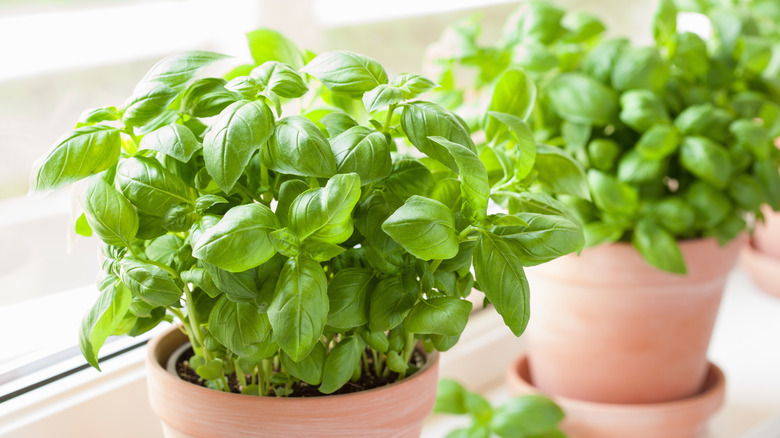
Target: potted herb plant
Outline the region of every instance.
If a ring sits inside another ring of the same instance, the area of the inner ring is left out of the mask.
[[[558,201],[535,198],[535,208],[516,214],[487,214],[491,182],[462,118],[436,104],[416,99],[437,84],[417,74],[400,74],[390,80],[384,68],[372,58],[345,51],[309,54],[275,31],[261,30],[247,34],[255,63],[235,68],[226,78],[197,76],[200,69],[226,56],[198,51],[167,57],[153,67],[122,106],[91,110],[33,168],[32,189],[38,193],[84,180],[77,233],[96,234],[102,239],[100,297],[83,321],[79,347],[89,363],[98,368],[98,352],[108,335],[140,334],[173,317],[180,324],[150,342],[148,359],[150,400],[168,436],[334,436],[416,437],[435,400],[437,353],[456,344],[473,306],[466,299],[476,282],[515,334],[523,332],[528,320],[528,284],[523,273],[527,251],[547,260],[582,247],[584,240],[580,226],[557,213]]]
[[[780,96],[777,79],[777,45],[757,30],[766,23],[744,6],[713,6],[707,9],[713,25],[712,39],[676,30],[677,9],[672,1],[661,1],[653,22],[655,46],[639,47],[622,38],[602,39],[603,23],[587,13],[567,13],[546,2],[528,1],[508,20],[502,41],[488,48],[478,45],[479,28],[472,20],[452,27],[432,52],[444,86],[440,99],[453,105],[466,105],[484,90],[513,90],[516,101],[538,89],[536,104],[508,111],[526,122],[536,140],[571,153],[586,171],[589,193],[577,197],[559,196],[584,225],[587,250],[528,271],[540,293],[533,295],[534,318],[528,332],[530,374],[538,387],[551,394],[604,403],[653,403],[687,398],[701,389],[709,368],[706,351],[726,279],[749,227],[746,216],[757,214],[762,203],[780,208],[780,178],[777,171],[779,152],[770,145],[780,132]],[[466,68],[476,69],[476,85],[465,91],[457,75]],[[510,184],[493,192],[494,198],[514,188]],[[501,146],[489,141],[488,146],[499,157]],[[512,197],[504,196],[504,205],[511,209]],[[490,141],[491,119],[485,126]]]

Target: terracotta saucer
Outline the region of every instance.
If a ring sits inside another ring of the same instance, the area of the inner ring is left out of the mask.
[[[564,409],[566,416],[561,428],[571,438],[694,438],[705,430],[707,419],[722,406],[725,392],[725,376],[718,367],[710,363],[705,383],[701,391],[694,396],[670,402],[647,404],[613,404],[589,402],[546,394]],[[531,382],[527,358],[524,354],[516,360],[507,370],[507,381],[511,392],[517,395],[541,392]]]
[[[758,287],[765,292],[780,297],[780,259],[768,255],[758,250],[751,241],[743,250],[741,256],[741,263],[747,270]]]

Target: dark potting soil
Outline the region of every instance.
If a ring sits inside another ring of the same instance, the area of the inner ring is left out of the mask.
[[[380,387],[396,382],[398,378],[398,374],[394,372],[389,373],[387,377],[374,374],[373,359],[372,354],[367,354],[369,372],[363,372],[359,380],[354,382],[348,381],[343,387],[331,394],[324,394],[318,391],[317,386],[310,385],[304,382],[298,382],[291,387],[292,393],[287,397],[315,397],[328,395],[347,394]],[[189,365],[189,360],[195,353],[190,347],[177,359],[176,367],[179,377],[185,381],[205,387],[205,382]],[[420,352],[415,350],[412,356],[411,364],[419,369],[425,364],[425,356]],[[235,373],[231,373],[228,377],[231,392],[241,394],[240,384]]]

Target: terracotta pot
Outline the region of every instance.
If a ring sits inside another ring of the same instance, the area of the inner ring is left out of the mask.
[[[753,241],[742,251],[741,263],[749,273],[758,288],[770,294],[780,297],[780,277],[777,276],[780,274],[780,258],[772,257],[767,255],[756,248]]]
[[[223,393],[186,382],[166,371],[164,367],[173,351],[188,340],[177,328],[172,328],[149,342],[147,355],[148,389],[152,408],[161,420],[165,436],[169,438],[290,437],[381,437],[416,438],[420,436],[424,418],[430,413],[435,402],[438,373],[438,354],[432,354],[423,368],[413,375],[399,382],[383,387],[351,394],[306,398],[275,398]]]
[[[693,438],[699,436],[706,428],[706,420],[723,405],[725,389],[725,376],[717,366],[709,363],[704,384],[694,396],[672,402],[649,404],[609,404],[583,401],[552,395],[552,399],[563,409],[566,415],[561,426],[562,430],[571,438]],[[539,393],[539,389],[533,385],[533,379],[529,373],[527,357],[523,356],[517,359],[507,370],[507,382],[512,393],[516,395]]]
[[[651,267],[630,244],[617,243],[584,250],[580,256],[570,255],[528,270],[529,283],[533,286],[530,323],[526,333],[531,371],[536,385],[544,392],[581,400],[608,403],[654,403],[683,399],[696,393],[704,382],[708,367],[706,353],[727,277],[746,238],[742,236],[722,248],[714,239],[700,239],[681,242],[680,246],[688,268],[688,275],[676,275]]]
[[[757,224],[752,238],[752,243],[756,250],[766,256],[776,259],[780,262],[780,213],[772,211],[767,205],[762,210],[764,217],[764,223]]]

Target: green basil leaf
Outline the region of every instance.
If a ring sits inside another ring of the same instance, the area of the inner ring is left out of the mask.
[[[251,100],[255,100],[262,88],[262,85],[255,79],[248,76],[243,76],[235,77],[225,84],[225,88],[228,90],[238,94],[245,99]]]
[[[732,116],[728,111],[721,108],[718,108],[709,103],[694,105],[687,108],[679,114],[675,120],[674,124],[683,135],[691,136],[696,135],[709,137],[717,141],[721,141],[726,139],[729,125],[732,121]]]
[[[606,30],[604,24],[600,21],[598,17],[586,12],[577,11],[566,14],[562,21],[564,28],[569,31],[570,35],[566,37],[566,41],[573,42],[581,42],[586,41],[600,34]]]
[[[255,355],[259,349],[258,345],[264,342],[270,335],[271,329],[267,313],[259,311],[256,305],[248,303],[236,303],[223,296],[214,306],[208,318],[209,332],[224,346],[239,356],[246,357]]]
[[[402,204],[394,202],[381,192],[375,192],[357,206],[354,215],[354,225],[360,233],[366,240],[371,248],[376,249],[381,255],[386,255],[399,248],[397,243],[381,229],[382,223]]]
[[[534,83],[522,70],[515,68],[511,68],[504,71],[497,80],[488,109],[490,111],[512,115],[520,119],[524,122],[528,119],[535,105],[537,91]],[[485,133],[488,141],[492,140],[498,133],[502,125],[489,116],[486,121]]]
[[[664,44],[676,35],[677,25],[677,8],[674,0],[660,0],[653,15],[652,24],[654,38],[657,44]]]
[[[508,244],[513,253],[521,262],[523,266],[534,266],[582,249],[585,243],[585,239],[582,228],[578,224],[564,217],[559,216],[524,212],[516,216],[527,224],[523,225],[506,226],[497,228],[494,232],[498,239]]]
[[[230,272],[239,272],[256,267],[269,260],[276,253],[268,237],[270,231],[278,229],[280,225],[275,215],[266,205],[255,203],[232,207],[216,225],[206,230],[193,246],[192,254],[199,259],[215,265]]]
[[[125,256],[120,262],[120,276],[122,283],[130,289],[133,294],[145,302],[155,307],[160,306],[168,306],[178,302],[183,292],[177,285],[173,278],[164,270],[156,266],[137,259],[133,257]]]
[[[618,165],[618,180],[634,184],[649,183],[663,180],[667,172],[667,165],[666,161],[658,160],[649,160],[636,150],[631,150],[622,156]]]
[[[90,178],[81,204],[90,227],[107,244],[117,246],[128,247],[137,234],[139,222],[137,212],[131,203],[118,191],[111,185],[106,182],[102,175],[97,175]]]
[[[353,127],[358,126],[358,123],[350,116],[346,114],[338,112],[332,112],[320,118],[320,122],[325,126],[329,136],[333,139],[342,133]]]
[[[612,38],[600,42],[592,49],[587,53],[583,63],[583,71],[595,79],[604,83],[609,83],[611,78],[612,71],[616,61],[626,47],[630,45],[627,38]]]
[[[464,146],[449,141],[442,137],[430,137],[429,139],[443,147],[447,150],[455,163],[461,178],[461,190],[463,202],[462,209],[464,216],[471,224],[476,225],[481,223],[486,219],[488,199],[490,194],[490,188],[487,171],[477,155],[471,150]]]
[[[358,173],[362,185],[366,185],[383,179],[390,175],[392,168],[392,162],[388,140],[385,134],[362,126],[356,126],[346,130],[331,140],[331,146],[336,160],[338,173]]]
[[[622,236],[624,232],[624,227],[619,224],[609,222],[595,221],[584,225],[583,229],[585,237],[585,247],[591,247],[599,245],[618,241]]]
[[[727,184],[731,179],[733,169],[730,156],[727,149],[707,138],[703,137],[684,137],[680,149],[680,162],[685,169],[702,179],[720,188],[725,188]]]
[[[439,380],[438,384],[436,402],[433,411],[434,413],[457,414],[473,413],[476,417],[489,417],[492,410],[490,403],[478,394],[470,392],[457,382],[451,379],[444,378]]]
[[[508,114],[496,112],[488,112],[491,116],[509,127],[514,135],[514,139],[516,143],[517,155],[515,159],[515,176],[519,181],[528,176],[534,166],[536,160],[537,148],[536,142],[530,129],[526,123],[518,117]]]
[[[301,194],[295,199],[290,207],[289,216],[289,228],[302,242],[307,239],[336,244],[346,241],[353,234],[352,211],[360,197],[360,178],[355,174],[340,174],[331,178],[325,187],[312,189]]]
[[[616,60],[611,75],[611,83],[613,88],[620,91],[634,89],[663,90],[669,75],[669,67],[661,57],[657,47],[627,47]]]
[[[465,328],[469,315],[472,309],[472,302],[454,297],[441,297],[419,301],[412,309],[406,318],[404,324],[405,329],[410,333],[435,334],[450,336],[459,335]]]
[[[565,415],[562,409],[549,399],[541,395],[525,395],[511,399],[495,410],[490,420],[490,428],[499,436],[503,438],[548,437],[547,432],[557,431],[557,426],[563,419]],[[548,438],[552,438],[557,435],[553,435]]]
[[[256,299],[262,299],[263,295],[258,284],[259,282],[257,273],[258,269],[252,269],[238,273],[232,273],[221,269],[209,263],[203,263],[206,270],[219,290],[235,302],[246,302]],[[274,289],[271,289],[268,299],[272,294]]]
[[[438,87],[439,85],[427,78],[416,74],[403,73],[394,77],[390,84],[395,87],[396,87],[402,91],[404,100],[408,100],[416,97],[431,89]]]
[[[322,334],[326,323],[329,307],[327,292],[327,281],[324,271],[318,262],[304,257],[294,257],[286,261],[279,277],[273,299],[268,309],[268,314],[275,337],[281,348],[295,361],[299,361],[309,355]]]
[[[369,329],[374,332],[385,332],[394,328],[403,321],[416,302],[419,290],[416,276],[405,270],[401,275],[387,277],[379,281],[370,296],[369,305]]]
[[[660,160],[670,155],[676,151],[681,141],[681,138],[677,130],[674,126],[666,124],[661,124],[653,126],[644,133],[637,143],[635,149],[641,156],[648,160]]]
[[[247,101],[243,100],[230,105],[223,110],[206,135],[203,144],[203,154],[207,171],[217,184],[224,192],[229,193],[243,172],[254,152],[258,150],[271,136],[274,131],[274,116],[266,104],[260,101]]]
[[[303,96],[309,89],[302,76],[289,65],[275,61],[267,61],[250,72],[250,77],[255,79],[267,89],[282,98],[295,98]]]
[[[457,170],[457,166],[446,148],[430,140],[434,136],[442,137],[450,141],[464,146],[474,152],[475,148],[467,127],[463,121],[459,119],[457,115],[434,103],[418,101],[405,105],[401,117],[401,126],[409,141],[420,151],[430,157],[438,160],[453,170]]]
[[[474,269],[479,287],[496,310],[502,317],[505,323],[516,336],[520,336],[524,331],[529,321],[529,286],[522,267],[523,263],[513,251],[508,243],[496,236],[486,232],[479,235],[474,252]]]
[[[365,107],[368,112],[372,112],[388,106],[397,104],[404,100],[404,94],[402,90],[394,86],[385,84],[382,84],[364,94],[362,99]]]
[[[671,122],[668,113],[660,97],[651,91],[647,90],[629,90],[621,95],[620,99],[621,111],[619,116],[621,121],[636,131],[640,132],[644,132],[654,125]]]
[[[340,330],[348,330],[352,328],[362,326],[368,323],[368,304],[367,293],[372,287],[374,274],[371,269],[359,268],[348,268],[336,272],[328,285],[329,311],[327,323],[330,326]]]
[[[295,199],[302,193],[308,190],[309,187],[304,181],[293,179],[284,182],[280,187],[277,201],[276,214],[280,222],[283,226],[287,226],[289,223],[289,209]]]
[[[87,237],[92,237],[93,231],[89,224],[87,219],[85,213],[82,213],[77,219],[74,227],[76,233],[82,236]]]
[[[303,65],[305,61],[305,56],[302,50],[291,40],[275,30],[265,28],[252,31],[246,34],[252,58],[253,58],[255,65],[260,65],[268,61],[278,61],[286,63],[299,70]]]
[[[739,66],[752,73],[761,74],[767,68],[772,58],[772,43],[762,36],[742,35],[737,41],[735,54],[739,61]]]
[[[194,117],[211,117],[217,115],[226,107],[240,99],[240,96],[225,87],[226,83],[225,79],[219,78],[204,78],[192,82],[182,94],[181,99],[181,110],[186,113]]]
[[[270,241],[276,251],[286,257],[292,257],[296,256],[301,252],[299,239],[287,228],[283,228],[272,232],[269,235]]]
[[[298,176],[328,178],[336,174],[337,170],[335,158],[328,141],[314,123],[302,116],[289,116],[278,121],[274,130],[273,135],[263,150],[263,162],[268,168],[277,172]]]
[[[330,351],[325,360],[322,383],[318,389],[322,394],[329,394],[334,392],[340,388],[349,381],[353,374],[354,370],[360,366],[362,349],[363,346],[360,339],[356,336],[352,335],[344,338]]]
[[[388,77],[384,69],[379,62],[371,58],[348,51],[334,51],[321,54],[314,58],[301,70],[315,77],[327,88],[334,92],[345,94],[354,99],[361,98],[365,92],[370,91],[379,85],[388,83]]]
[[[602,126],[609,124],[615,119],[618,107],[617,97],[614,91],[589,76],[579,73],[570,72],[558,75],[549,83],[546,89],[553,110],[563,119],[571,122],[591,125]]]
[[[634,230],[632,241],[633,245],[642,255],[648,263],[660,269],[675,273],[682,274],[687,273],[682,254],[674,238],[670,233],[666,231],[652,220],[643,218],[638,221]]]
[[[768,130],[764,127],[763,123],[756,120],[738,119],[733,122],[729,127],[729,131],[735,136],[739,144],[743,145],[746,149],[751,151],[758,160],[764,160],[769,156],[771,148],[770,136]]]
[[[371,348],[379,352],[387,353],[389,348],[389,341],[386,334],[383,332],[373,332],[369,331],[365,328],[360,328],[355,331],[360,335],[362,340]]]
[[[780,176],[777,171],[777,166],[768,160],[759,160],[754,163],[753,167],[754,173],[759,182],[761,183],[766,201],[774,210],[780,210]]]
[[[112,121],[121,119],[121,114],[117,108],[113,106],[108,106],[84,111],[79,117],[77,128],[86,125],[92,125],[97,124],[103,121]]]
[[[118,165],[116,179],[122,192],[139,211],[148,215],[163,217],[172,206],[182,203],[192,203],[192,196],[189,188],[184,182],[162,166],[155,158],[149,157],[135,156],[124,160]]]
[[[414,195],[427,196],[433,188],[435,183],[431,172],[426,166],[416,159],[410,158],[404,158],[394,162],[391,174],[385,181],[386,188],[395,195],[404,200]]]
[[[646,208],[649,217],[666,229],[676,235],[687,233],[694,227],[695,217],[695,211],[684,199],[678,196],[669,196],[659,200],[648,204]]]
[[[143,137],[139,145],[141,149],[151,149],[165,154],[172,157],[181,162],[187,163],[191,158],[202,146],[190,129],[183,125],[177,124],[171,124],[158,129]]]
[[[587,147],[588,157],[592,166],[597,169],[606,172],[612,170],[621,151],[619,146],[614,140],[597,138],[591,141]]]
[[[91,366],[99,370],[98,353],[105,341],[117,328],[128,311],[131,299],[131,292],[114,275],[105,278],[99,285],[100,296],[82,320],[79,335],[79,347],[82,354]]]
[[[220,196],[210,194],[206,194],[201,196],[196,199],[194,206],[195,211],[201,214],[205,213],[209,209],[215,205],[220,204],[227,204],[228,202],[226,199]]]
[[[117,128],[104,125],[97,125],[78,128],[58,140],[57,144],[43,157],[36,161],[33,166],[31,186],[34,191],[43,191],[56,189],[108,169],[116,164],[121,150],[120,134]]]
[[[298,362],[294,361],[283,351],[279,355],[282,366],[289,374],[311,385],[320,385],[322,381],[324,367],[326,359],[326,350],[323,344],[319,342],[314,345],[310,354]]]
[[[759,211],[761,206],[765,201],[763,194],[763,188],[756,178],[748,175],[742,174],[732,180],[729,187],[729,193],[739,206],[748,211]]]
[[[205,292],[210,298],[215,298],[222,294],[222,293],[216,285],[208,272],[205,268],[194,268],[187,271],[183,271],[180,275],[184,282],[193,284]]]
[[[623,182],[616,180],[613,176],[594,169],[589,169],[587,176],[593,201],[598,208],[607,212],[630,216],[634,214],[638,208],[638,193],[635,188]]]
[[[176,98],[179,93],[177,90],[162,83],[154,82],[141,82],[136,88],[132,96],[124,103],[123,108],[122,121],[127,125],[132,125],[139,126],[148,124],[164,114],[169,106]]]
[[[550,44],[562,34],[561,20],[563,19],[565,12],[561,9],[547,2],[541,1],[534,1],[523,4],[519,10],[514,14],[508,20],[505,38],[510,42],[517,42],[538,41],[544,44]]]
[[[703,39],[697,34],[690,32],[686,32],[674,35],[674,42],[671,46],[669,55],[674,65],[678,68],[680,73],[686,77],[693,79],[706,77],[710,70],[710,60],[706,45]]]
[[[732,204],[728,197],[724,192],[703,181],[695,181],[684,194],[686,201],[693,207],[696,217],[696,223],[698,227],[708,228],[714,226],[726,218],[732,209]]]
[[[397,242],[407,251],[416,257],[424,260],[441,259],[448,259],[454,257],[458,250],[458,239],[452,212],[444,204],[431,199],[415,195],[411,197],[383,223],[382,230]]]
[[[173,265],[179,260],[184,244],[184,240],[178,236],[172,234],[168,234],[159,237],[151,241],[147,246],[145,252],[149,259],[167,265]]]
[[[136,95],[141,94],[137,92],[147,84],[154,83],[163,84],[180,92],[185,87],[187,83],[195,77],[200,70],[216,61],[227,58],[227,56],[218,53],[205,51],[188,51],[178,54],[169,56],[161,60],[150,69],[138,85],[133,93]]]
[[[562,150],[558,148],[542,144],[537,144],[537,153],[534,168],[539,171],[538,180],[547,189],[560,194],[567,194],[585,199],[590,199],[585,178],[585,173],[581,165]]]

